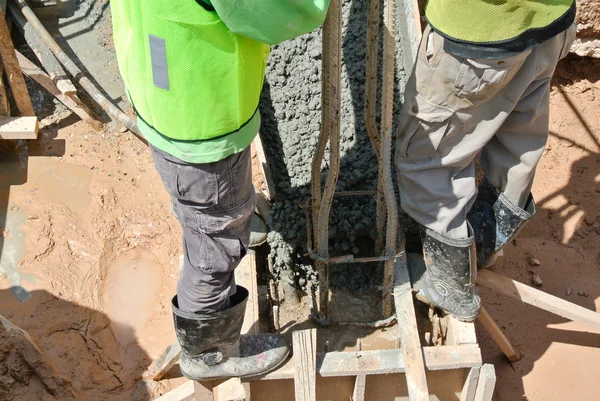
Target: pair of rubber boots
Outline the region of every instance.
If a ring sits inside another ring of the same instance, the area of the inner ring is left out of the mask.
[[[514,204],[503,194],[486,181],[479,186],[479,192],[473,207],[468,214],[467,219],[469,239],[451,239],[426,228],[421,231],[422,247],[426,270],[422,287],[418,290],[428,301],[461,321],[469,322],[475,320],[481,310],[481,301],[476,285],[477,269],[491,267],[502,248],[514,238],[535,212],[535,204],[531,194],[524,210]]]
[[[179,309],[176,296],[172,301],[172,307],[177,338],[182,350],[179,362],[181,372],[186,377],[192,380],[207,380],[236,377],[244,378],[261,375],[277,368],[285,362],[289,354],[289,347],[281,336],[273,334],[241,335],[242,326],[249,292],[241,286],[237,286],[237,291],[229,300],[227,308],[219,312],[208,314],[198,314],[183,311]]]

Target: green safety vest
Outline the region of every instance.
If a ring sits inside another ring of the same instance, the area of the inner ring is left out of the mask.
[[[426,6],[425,15],[429,23],[435,30],[452,39],[473,43],[489,43],[509,41],[531,29],[545,28],[567,13],[573,4],[574,0],[429,0]]]
[[[268,45],[231,32],[214,11],[208,11],[194,0],[111,0],[114,42],[120,70],[138,117],[165,137],[181,141],[200,141],[222,137],[234,133],[253,119],[256,115],[269,52]]]

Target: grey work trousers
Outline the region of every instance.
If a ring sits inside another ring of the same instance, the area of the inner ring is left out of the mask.
[[[162,179],[165,188],[176,203],[177,215],[183,230],[183,239],[184,261],[177,287],[177,296],[179,308],[183,311],[197,313],[213,313],[224,309],[227,301],[236,291],[234,270],[245,255],[249,244],[251,218],[254,211],[254,189],[252,183],[250,148],[214,163],[194,164],[180,160],[158,149],[151,147],[156,167]]]
[[[397,133],[395,162],[398,173],[402,208],[420,224],[444,236],[456,239],[467,238],[467,214],[477,195],[474,159],[480,153],[479,160],[489,182],[506,195],[511,202],[523,209],[530,193],[536,167],[544,150],[549,132],[549,102],[550,82],[558,61],[567,55],[576,33],[574,25],[566,31],[522,53],[502,59],[472,59],[457,57],[445,52],[443,46],[444,38],[427,27],[422,38],[414,68],[405,90],[404,104]]]

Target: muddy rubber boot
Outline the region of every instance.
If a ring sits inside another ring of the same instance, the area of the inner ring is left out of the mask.
[[[207,380],[236,377],[250,377],[264,374],[275,369],[284,363],[289,353],[289,347],[281,336],[272,334],[240,335],[249,291],[238,285],[236,294],[230,298],[230,308],[211,314],[196,314],[182,311],[178,308],[176,296],[172,299],[172,306],[177,339],[181,345],[182,351],[179,363],[182,374],[190,380]]]
[[[478,316],[481,306],[480,297],[475,283],[477,270],[475,244],[473,235],[466,239],[451,239],[425,228],[422,232],[423,252],[426,269],[420,295],[424,296],[428,301],[461,321],[471,322]]]
[[[266,224],[262,218],[258,214],[254,213],[251,219],[251,228],[249,248],[254,248],[259,246],[265,243],[267,239],[268,232],[268,228]]]
[[[493,265],[503,247],[515,238],[520,230],[535,213],[536,209],[533,197],[530,194],[526,207],[522,209],[513,203],[502,193],[486,180],[480,184],[478,195],[474,204],[468,215],[468,219],[475,233],[475,239],[477,250],[477,263],[479,268],[486,268]]]

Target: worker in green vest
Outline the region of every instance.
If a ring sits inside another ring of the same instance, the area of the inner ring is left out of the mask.
[[[234,272],[249,246],[254,200],[249,146],[261,126],[258,106],[271,44],[282,42],[313,30],[323,24],[330,0],[261,0],[181,0],[161,1],[139,0],[111,0],[115,47],[120,69],[142,133],[151,146],[156,167],[167,190],[175,202],[177,215],[183,229],[184,261],[172,305],[176,335],[182,349],[180,364],[183,375],[194,380],[252,376],[268,372],[284,362],[289,352],[288,346],[280,336],[268,334],[240,336],[248,291],[235,283]]]
[[[575,2],[571,0],[523,0],[501,1],[465,0],[429,0],[424,11],[429,24],[423,34],[413,72],[406,87],[398,131],[395,163],[398,171],[402,208],[422,226],[421,241],[426,270],[420,292],[427,301],[464,321],[474,321],[480,310],[480,298],[475,284],[477,269],[491,266],[504,246],[511,241],[536,211],[531,191],[535,170],[544,149],[549,132],[549,102],[550,82],[558,61],[567,55],[575,37]],[[477,155],[485,177],[477,187],[474,161]]]

